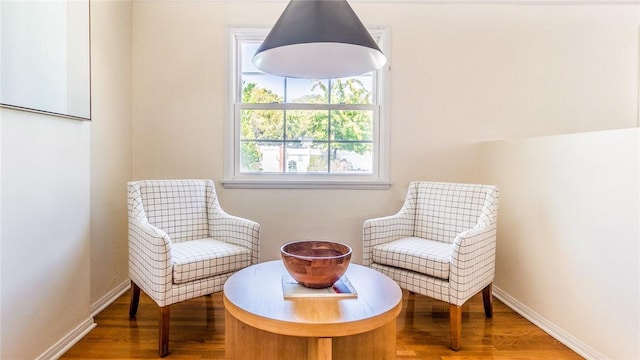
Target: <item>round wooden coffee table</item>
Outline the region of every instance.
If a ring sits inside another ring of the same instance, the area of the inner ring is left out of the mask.
[[[286,271],[280,260],[258,264],[241,270],[228,279],[224,288],[226,358],[230,360],[281,359],[396,359],[396,318],[400,312],[402,295],[399,286],[388,277],[374,270],[355,264],[350,264],[346,275],[358,294],[357,298],[306,298],[284,299],[281,280]]]

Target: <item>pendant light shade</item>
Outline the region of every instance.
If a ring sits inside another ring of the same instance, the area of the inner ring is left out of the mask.
[[[288,77],[314,79],[325,79],[359,75],[381,68],[386,62],[386,58],[346,0],[291,0],[253,57],[252,62],[258,69],[266,73]]]

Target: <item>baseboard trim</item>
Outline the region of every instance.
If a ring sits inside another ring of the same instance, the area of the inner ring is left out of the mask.
[[[110,291],[97,301],[90,306],[91,317],[94,318],[102,311],[116,300],[130,288],[130,280],[126,280]]]
[[[63,355],[68,350],[79,341],[94,328],[97,326],[92,317],[87,319],[60,340],[37,358],[37,360],[44,360],[57,359]]]
[[[61,356],[97,326],[93,319],[98,314],[117,299],[130,288],[130,282],[128,279],[109,292],[95,303],[90,306],[90,317],[84,321],[73,330],[42,354],[35,359],[40,360],[46,360],[57,359]]]
[[[561,328],[526,306],[499,288],[493,285],[493,295],[507,306],[525,318],[557,340],[586,359],[593,360],[605,360],[607,357],[582,342]]]

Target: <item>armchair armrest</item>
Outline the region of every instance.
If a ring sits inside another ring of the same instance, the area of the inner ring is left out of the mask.
[[[211,215],[209,226],[209,232],[210,236],[219,240],[248,248],[251,252],[252,256],[251,263],[254,264],[258,263],[259,257],[260,224],[256,222],[243,218],[227,214],[226,212],[220,210]]]
[[[136,219],[130,219],[129,224],[129,273],[132,280],[161,306],[163,306],[166,296],[166,292],[170,290],[172,282],[171,241],[168,235],[160,229],[148,223],[145,217]]]
[[[496,230],[496,223],[488,224],[482,221],[473,228],[459,234],[455,239],[452,245],[451,268],[450,276],[451,294],[451,302],[460,305],[487,285],[493,281],[495,274]]]
[[[372,264],[372,252],[374,246],[396,240],[400,238],[413,236],[413,226],[414,222],[406,209],[400,209],[402,210],[393,215],[366,220],[363,225],[363,265],[367,266]]]

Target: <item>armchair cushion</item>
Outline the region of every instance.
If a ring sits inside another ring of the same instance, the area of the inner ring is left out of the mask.
[[[180,284],[189,282],[236,271],[251,265],[251,254],[250,250],[244,247],[209,238],[176,243],[172,244],[173,284]]]
[[[414,237],[408,237],[382,244],[373,247],[372,255],[374,263],[406,269],[445,280],[449,278],[451,254],[452,250],[451,244],[443,242]]]

